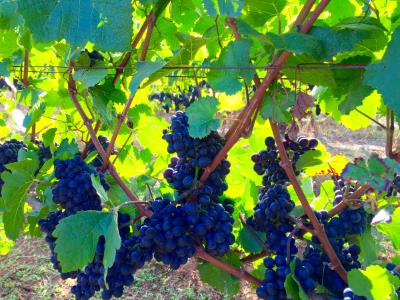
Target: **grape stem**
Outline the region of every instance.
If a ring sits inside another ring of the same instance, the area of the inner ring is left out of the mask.
[[[248,263],[253,262],[265,257],[266,256],[270,255],[270,253],[265,250],[262,250],[262,252],[254,254],[251,254],[242,258],[241,257],[241,262],[244,263]]]
[[[26,49],[24,51],[24,55],[23,74],[22,83],[25,89],[26,88],[30,85],[28,77],[29,71],[29,51],[30,50]],[[32,125],[30,138],[31,142],[34,142],[36,138],[36,123],[33,123]]]
[[[394,115],[393,110],[387,107],[386,120],[386,144],[385,148],[386,156],[390,158],[395,159],[399,161],[398,155],[394,154],[393,151],[393,145],[394,125]]]
[[[307,216],[310,220],[314,229],[314,235],[319,239],[324,250],[328,256],[330,260],[332,267],[338,274],[342,279],[343,281],[347,282],[347,275],[345,270],[337,256],[324,230],[324,228],[315,215],[298,181],[293,169],[292,164],[288,157],[282,140],[280,134],[278,126],[274,121],[270,120],[270,123],[280,156],[280,166],[284,169],[286,174],[296,193]]]
[[[202,247],[198,246],[196,248],[196,256],[199,258],[211,263],[212,264],[229,273],[240,279],[242,279],[257,285],[258,287],[261,283],[261,280],[260,280],[247,272],[245,270],[236,268],[212,256],[205,251]]]
[[[91,122],[88,117],[84,111],[77,98],[77,90],[75,81],[73,78],[72,73],[74,66],[73,62],[71,60],[70,64],[68,85],[68,89],[69,95],[73,103],[81,117],[90,135],[92,141],[96,149],[104,161],[106,154],[96,135],[96,133],[92,127]],[[129,188],[116,171],[113,165],[110,164],[108,168],[109,168],[109,172],[124,191],[131,201],[135,202],[139,201],[135,195],[131,192]],[[146,210],[144,206],[138,203],[134,203],[139,210],[142,215],[148,216],[152,213]]]
[[[348,203],[354,200],[359,200],[361,197],[363,195],[369,191],[373,189],[372,188],[368,183],[361,186],[352,194],[345,198],[335,206],[328,212],[329,216],[332,217],[335,215],[348,208]]]
[[[122,112],[118,117],[118,121],[112,136],[106,152],[106,156],[103,159],[103,164],[102,169],[105,170],[109,163],[109,159],[114,148],[115,142],[124,121],[132,104],[134,97],[136,93],[132,93],[129,97]],[[143,44],[142,50],[140,58],[144,60],[147,54],[150,40],[153,30],[156,19],[154,12],[152,11],[147,18],[147,30],[145,40]]]

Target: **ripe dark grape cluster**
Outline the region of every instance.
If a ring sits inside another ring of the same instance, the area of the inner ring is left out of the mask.
[[[38,173],[40,169],[44,164],[46,161],[52,158],[52,155],[50,147],[46,147],[43,142],[39,140],[34,140],[36,141],[32,142],[38,146],[38,150],[39,166],[38,170],[35,172]]]
[[[343,300],[365,300],[366,298],[362,296],[358,296],[354,294],[353,290],[350,288],[345,288],[343,291]]]
[[[194,241],[190,234],[189,225],[187,221],[187,214],[182,206],[177,206],[166,199],[157,199],[150,204],[153,212],[152,217],[145,219],[140,229],[140,246],[146,249],[153,249],[155,259],[168,265],[173,269],[177,269],[182,265],[186,263],[188,259],[193,256],[195,252]]]
[[[389,187],[386,195],[387,197],[396,196],[400,191],[400,175],[397,175],[396,173],[395,177],[391,183]]]
[[[99,176],[102,184],[105,189],[109,189],[109,185],[105,180],[103,174],[99,174],[88,166],[79,156],[75,156],[73,159],[65,160],[57,160],[54,162],[55,168],[55,176],[58,180],[57,185],[52,191],[54,203],[59,204],[64,209],[66,214],[69,215],[73,214],[79,211],[90,210],[101,210],[101,202],[99,197],[91,182],[91,175]]]
[[[10,139],[12,140],[7,141],[3,144],[0,144],[0,174],[5,171],[8,171],[5,165],[10,163],[17,162],[18,158],[18,153],[20,149],[25,148],[26,148],[26,145],[22,142],[15,139]],[[0,196],[1,194],[1,190],[4,183],[0,176]]]
[[[89,56],[90,60],[90,67],[91,67],[95,66],[97,61],[103,61],[104,59],[104,58],[97,50],[89,51],[86,49],[85,48],[85,53]]]
[[[254,171],[258,174],[263,176],[263,186],[268,188],[275,184],[285,184],[288,180],[287,176],[284,170],[280,165],[280,159],[278,150],[273,137],[267,137],[265,140],[265,144],[267,149],[262,151],[257,154],[252,155],[251,159],[254,163]],[[303,154],[307,151],[313,150],[318,145],[318,141],[315,139],[308,139],[304,137],[300,137],[295,141],[290,140],[288,135],[285,135],[284,146],[287,153],[292,162],[293,169],[294,169],[297,176],[300,172],[295,167],[296,163],[301,156]]]
[[[110,143],[107,137],[101,135],[97,137],[104,151],[107,151],[108,147]],[[103,163],[103,159],[102,158],[99,154],[89,163],[96,168],[101,167]],[[92,153],[93,152],[97,152],[96,148],[92,142],[90,142],[88,146],[88,154]],[[111,153],[111,154],[115,154],[116,152],[114,148],[113,150]]]
[[[217,154],[223,148],[223,141],[217,132],[212,132],[207,136],[201,139],[190,137],[188,129],[188,118],[184,112],[178,112],[172,117],[170,129],[163,132],[163,137],[168,143],[168,153],[176,153],[178,157],[172,158],[168,169],[165,170],[164,175],[165,179],[179,192],[179,195],[185,194],[189,191],[190,196],[195,196],[202,204],[206,204],[213,200],[218,201],[218,197],[227,189],[227,185],[225,181],[225,176],[229,173],[230,163],[224,159],[216,169],[209,177],[207,181],[203,187],[192,192],[194,186],[198,181],[206,167],[210,165]]]
[[[248,224],[258,231],[266,233],[266,246],[276,254],[275,258],[269,257],[265,258],[264,263],[266,270],[264,279],[261,284],[257,289],[257,296],[263,299],[287,299],[284,283],[287,275],[291,273],[290,266],[290,262],[294,257],[297,252],[297,248],[295,244],[295,240],[287,234],[293,231],[294,227],[289,217],[289,214],[295,206],[286,189],[277,183],[276,185],[267,189],[265,193],[260,193],[260,198],[254,210],[254,215],[246,221]]]
[[[175,107],[175,111],[180,111],[178,110],[185,108],[183,107],[188,107],[200,97],[200,90],[206,91],[210,89],[210,85],[205,80],[201,80],[198,87],[194,85],[190,85],[187,91],[179,89],[179,93],[164,92],[155,93],[150,96],[150,100],[156,100],[162,103],[162,107],[168,114],[172,106],[173,103]]]

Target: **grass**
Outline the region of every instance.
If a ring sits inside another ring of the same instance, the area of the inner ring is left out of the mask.
[[[69,289],[75,284],[75,280],[71,279],[64,281],[60,279],[58,272],[53,269],[49,259],[49,250],[43,239],[37,238],[22,237],[16,244],[10,253],[0,258],[0,300],[55,300],[74,299]],[[135,283],[130,287],[125,289],[124,296],[120,299],[182,300],[203,300],[226,299],[220,292],[201,282],[196,267],[196,262],[193,260],[175,272],[161,264],[156,262],[149,263],[135,274]],[[236,299],[255,299],[254,293],[245,289]],[[100,300],[99,294],[92,299]]]

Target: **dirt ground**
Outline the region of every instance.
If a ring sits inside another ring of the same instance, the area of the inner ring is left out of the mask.
[[[53,270],[49,259],[49,252],[44,240],[25,237],[20,239],[10,253],[0,258],[0,299],[7,300],[50,299],[54,300],[71,299],[70,287],[74,284],[74,280],[62,281],[55,270]],[[192,260],[177,271],[172,271],[161,264],[154,262],[150,263],[143,269],[137,272],[134,285],[126,289],[123,299],[227,299],[222,293],[201,282],[196,267],[196,261]],[[378,126],[374,124],[367,128],[353,132],[324,117],[320,117],[315,120],[318,132],[309,124],[302,127],[301,131],[308,135],[317,137],[328,149],[331,153],[336,154],[340,153],[352,158],[359,156],[367,157],[368,153],[375,152],[384,155],[385,132]],[[243,284],[241,291],[234,299],[256,299],[254,292],[247,284]]]

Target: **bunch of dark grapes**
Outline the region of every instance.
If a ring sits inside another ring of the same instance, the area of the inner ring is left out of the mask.
[[[112,267],[108,269],[106,280],[107,286],[104,280],[104,266],[103,264],[105,240],[103,236],[99,239],[94,260],[86,266],[84,270],[77,275],[77,284],[70,289],[77,299],[88,299],[94,296],[95,292],[101,290],[102,299],[111,299],[113,296],[118,298],[122,296],[124,287],[132,284],[134,280],[133,274],[139,269],[143,267],[145,262],[152,258],[152,250],[140,248],[140,239],[135,236],[129,236],[130,232],[129,221],[131,220],[129,215],[118,213],[118,227],[122,242],[121,248],[117,250],[114,263]]]
[[[53,235],[53,232],[58,224],[62,219],[66,217],[66,214],[61,211],[56,211],[49,213],[46,219],[39,220],[39,225],[42,232],[46,234],[45,240],[49,246],[51,254],[50,259],[53,265],[53,268],[59,272],[60,272],[62,279],[73,278],[77,276],[78,272],[76,271],[66,273],[62,272],[61,266],[57,258],[55,251],[55,245],[56,239]]]
[[[64,209],[66,214],[69,215],[73,214],[79,211],[92,210],[101,210],[101,202],[99,197],[91,182],[91,175],[99,176],[102,184],[105,189],[109,189],[109,185],[105,180],[103,174],[99,174],[88,166],[79,156],[75,156],[73,159],[65,160],[57,160],[54,162],[55,168],[54,174],[58,180],[57,185],[52,191],[54,203],[59,204]]]
[[[355,208],[349,207],[339,213],[339,218],[343,228],[348,235],[361,234],[366,230],[369,216],[363,207]],[[336,182],[335,191],[334,205],[338,204],[343,200],[344,196],[350,196],[354,191],[354,187],[350,185],[346,185],[340,177]]]
[[[287,299],[286,292],[284,286],[286,276],[291,272],[289,264],[293,257],[297,252],[294,239],[287,235],[295,229],[289,215],[295,205],[286,189],[277,183],[272,187],[267,189],[265,193],[261,193],[259,201],[254,209],[254,215],[247,220],[248,225],[252,226],[255,230],[264,232],[266,235],[266,246],[276,254],[276,258],[268,257],[263,261],[266,268],[265,277],[262,283],[257,290],[257,295],[263,299]]]
[[[52,155],[50,147],[45,147],[43,142],[39,140],[34,140],[36,141],[32,142],[38,146],[39,167],[36,173],[40,171],[38,170],[43,166],[46,161],[52,158]]]
[[[25,148],[26,148],[26,146],[23,142],[15,140],[16,139],[12,139],[8,141],[7,140],[4,144],[0,144],[0,174],[5,171],[8,171],[5,165],[9,164],[10,163],[17,162],[18,158],[18,153],[20,149]],[[0,196],[1,194],[1,190],[4,183],[1,178],[1,175],[0,178]]]
[[[318,239],[313,235],[312,240],[313,244],[309,245],[303,253],[304,261],[297,261],[295,273],[306,292],[310,292],[313,288],[310,279],[320,283],[336,295],[340,296],[346,285],[337,273],[329,267],[329,258],[323,250]],[[315,212],[316,217],[323,225],[328,238],[334,250],[346,271],[362,267],[358,259],[360,252],[360,248],[355,244],[351,244],[346,247],[346,237],[349,233],[347,232],[348,228],[345,228],[340,217],[336,217],[330,218],[327,211]]]
[[[285,184],[288,180],[287,176],[284,170],[280,165],[280,159],[278,150],[273,137],[267,137],[265,140],[265,144],[267,149],[262,151],[257,154],[252,155],[251,159],[254,163],[254,171],[258,174],[263,176],[263,186],[268,188],[275,184]],[[288,135],[285,135],[284,147],[288,155],[292,162],[292,166],[297,176],[300,172],[296,168],[296,163],[301,156],[303,154],[307,151],[314,150],[318,143],[317,139],[308,139],[304,137],[299,137],[295,142],[289,139]]]
[[[225,177],[229,172],[230,164],[227,160],[223,159],[217,168],[209,177],[207,181],[202,188],[192,191],[194,186],[200,178],[205,168],[209,166],[217,154],[223,148],[223,141],[217,132],[212,132],[207,136],[201,139],[190,137],[188,129],[188,118],[184,112],[178,112],[172,117],[170,130],[164,130],[163,137],[168,143],[168,153],[176,153],[178,157],[172,158],[168,169],[165,170],[164,177],[180,195],[189,193],[191,196],[195,196],[202,204],[206,204],[212,200],[217,200],[227,188]]]
[[[182,206],[177,206],[168,199],[163,199],[159,198],[151,203],[151,209],[153,213],[151,217],[146,219],[140,229],[140,246],[146,249],[153,249],[155,259],[168,265],[173,269],[177,269],[187,262],[188,258],[192,257],[195,253],[194,241],[190,234],[190,229],[187,220],[187,215]]]
[[[232,217],[233,209],[232,200],[226,199],[221,203],[211,203],[207,205],[203,205],[200,203],[189,203],[182,206],[187,214],[187,220],[190,225],[191,231],[196,240],[203,243],[207,252],[214,256],[223,256],[229,251],[230,245],[234,243],[235,239],[232,233],[234,220]]]
[[[343,291],[343,300],[365,300],[366,298],[362,296],[358,296],[354,294],[353,290],[350,288],[345,288]]]
[[[99,135],[98,139],[103,149],[107,152],[108,147],[110,143],[107,137]],[[102,158],[99,154],[89,163],[96,168],[101,167],[103,163],[103,159]],[[97,150],[95,146],[92,142],[90,142],[87,149],[89,154],[93,152],[97,152]],[[115,154],[116,152],[114,148],[111,153],[111,154]]]
[[[210,85],[204,80],[199,83],[199,87],[194,85],[190,85],[187,91],[179,89],[179,93],[163,92],[155,93],[150,96],[150,100],[156,100],[162,103],[162,107],[168,114],[170,110],[173,103],[174,104],[176,112],[183,108],[188,107],[200,97],[200,90],[206,89],[206,91],[210,89]]]

